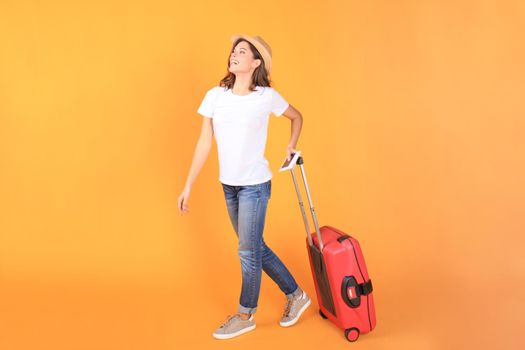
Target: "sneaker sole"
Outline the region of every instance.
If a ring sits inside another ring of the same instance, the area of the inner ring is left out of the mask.
[[[293,325],[298,322],[299,319],[302,314],[307,308],[311,303],[311,299],[309,299],[307,303],[300,309],[297,315],[293,320],[286,322],[280,322],[280,326],[285,327],[289,327]]]
[[[213,333],[213,337],[217,339],[223,340],[224,339],[230,339],[236,337],[253,330],[256,328],[256,327],[255,323],[253,326],[250,326],[242,329],[234,333],[226,334],[217,334]]]

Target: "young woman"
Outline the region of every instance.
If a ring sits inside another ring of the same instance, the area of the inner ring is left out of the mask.
[[[218,339],[228,339],[245,333],[255,329],[254,314],[256,312],[260,289],[262,269],[269,275],[287,297],[284,313],[280,321],[280,326],[287,327],[296,323],[301,315],[311,303],[310,298],[299,287],[289,271],[282,262],[264,242],[263,233],[267,204],[271,194],[271,183],[272,173],[264,156],[270,112],[277,116],[283,115],[291,120],[291,137],[286,150],[288,160],[295,149],[302,125],[302,117],[299,111],[289,104],[270,84],[269,74],[271,67],[272,55],[270,46],[259,36],[236,35],[232,37],[233,46],[228,59],[228,74],[220,81],[220,85],[208,90],[197,112],[204,117],[200,136],[185,186],[178,199],[178,207],[182,214],[188,212],[188,201],[191,187],[208,156],[214,135],[217,142],[220,173],[219,180],[222,184],[229,216],[238,239],[238,254],[240,258],[242,274],[242,285],[240,299],[237,313],[229,316],[226,320],[212,335]]]

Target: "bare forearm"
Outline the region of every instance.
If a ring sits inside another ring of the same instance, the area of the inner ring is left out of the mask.
[[[300,116],[300,117],[292,119],[291,122],[291,136],[288,147],[289,146],[293,148],[297,148],[296,147],[300,134],[302,128],[303,120],[302,116]]]
[[[200,139],[197,144],[195,150],[192,162],[185,186],[187,187],[191,187],[201,170],[209,154],[211,147],[211,142]]]

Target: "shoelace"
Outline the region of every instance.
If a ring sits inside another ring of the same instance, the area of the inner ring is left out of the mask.
[[[288,317],[292,307],[294,301],[301,299],[302,295],[302,294],[299,296],[290,298],[287,302],[284,313],[283,312],[283,317]]]
[[[220,328],[224,328],[226,326],[233,320],[239,316],[238,314],[233,314],[235,315],[229,315],[226,320],[220,327]]]
[[[285,310],[283,314],[283,317],[288,317],[291,310],[291,308],[295,299],[291,298],[287,301],[286,305]]]

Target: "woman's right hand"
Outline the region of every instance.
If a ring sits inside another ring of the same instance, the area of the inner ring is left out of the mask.
[[[178,208],[181,214],[183,214],[189,212],[188,201],[190,193],[190,188],[186,186],[178,198]]]

